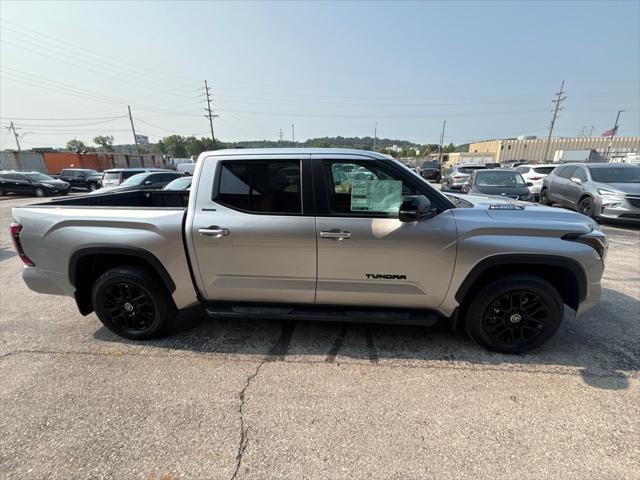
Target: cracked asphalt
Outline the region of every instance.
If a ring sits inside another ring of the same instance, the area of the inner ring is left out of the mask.
[[[243,479],[462,478],[485,479],[640,479],[640,230],[632,227],[604,226],[611,242],[601,304],[578,320],[568,311],[559,333],[541,349],[521,357],[488,353],[463,336],[450,334],[444,327],[429,328],[242,320],[204,320],[189,330],[161,340],[137,343],[120,339],[103,328],[95,316],[81,317],[70,298],[37,295],[26,288],[19,276],[21,265],[11,248],[7,230],[11,207],[28,199],[0,200],[0,470],[3,479]]]

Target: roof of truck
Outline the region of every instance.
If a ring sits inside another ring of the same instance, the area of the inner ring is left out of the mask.
[[[253,149],[232,149],[209,151],[204,152],[199,155],[204,156],[233,156],[240,155],[244,156],[259,155],[306,155],[310,154],[323,155],[355,155],[383,159],[388,159],[393,158],[387,155],[375,152],[355,149],[331,148],[255,148]]]

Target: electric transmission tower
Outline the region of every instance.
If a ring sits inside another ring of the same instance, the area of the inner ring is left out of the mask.
[[[212,114],[212,97],[210,93],[210,86],[209,88],[206,79],[204,82],[204,87],[207,103],[207,108],[205,108],[205,118],[208,118],[210,127],[212,141],[214,151],[216,148],[216,140],[214,134],[213,123],[213,119],[220,116]]]
[[[549,159],[547,157],[549,149],[551,138],[555,124],[556,120],[559,116],[559,112],[562,110],[561,103],[567,98],[565,95],[566,91],[564,91],[564,79],[562,82],[560,91],[555,94],[555,98],[553,101],[554,105],[553,114],[550,126],[549,133],[544,152],[543,161],[547,161]]]

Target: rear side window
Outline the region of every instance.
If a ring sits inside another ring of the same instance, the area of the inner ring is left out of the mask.
[[[564,166],[558,173],[557,171],[557,175],[563,178],[571,178],[575,172],[576,168],[575,166]]]
[[[252,213],[273,214],[302,214],[300,160],[285,160],[263,161],[255,161],[234,161],[222,162],[217,194],[213,200],[228,207]]]
[[[132,170],[121,171],[122,179],[123,180],[127,179],[134,175],[141,173],[143,173],[145,172],[140,170],[136,170],[130,171]],[[119,178],[116,176],[117,177],[112,177],[115,179]],[[117,172],[115,175],[119,175]]]
[[[529,172],[531,168],[529,167],[517,167],[516,170],[521,174],[525,174]]]
[[[555,167],[553,166],[547,166],[543,167],[537,167],[533,168],[534,172],[540,174],[548,175],[549,174],[553,171]]]

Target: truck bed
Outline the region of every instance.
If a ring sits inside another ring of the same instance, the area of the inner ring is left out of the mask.
[[[86,195],[68,198],[52,200],[37,206],[76,207],[80,206],[91,207],[125,207],[148,208],[187,208],[189,196],[189,191],[149,190],[135,190],[131,191]]]

